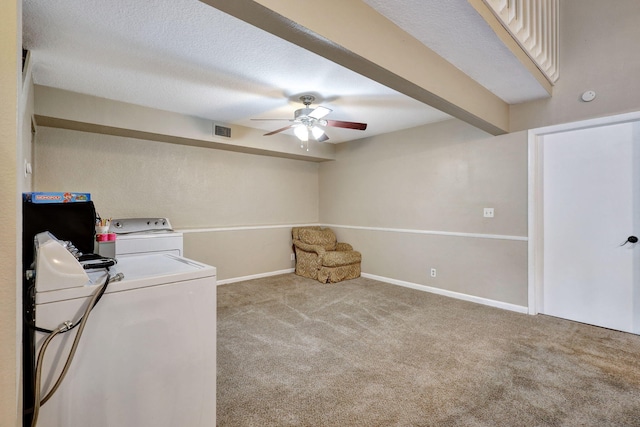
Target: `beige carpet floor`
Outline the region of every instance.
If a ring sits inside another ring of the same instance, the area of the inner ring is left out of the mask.
[[[618,332],[540,315],[533,317],[361,278],[330,286],[289,274],[218,286],[217,363],[217,426],[545,426],[640,426],[640,336]]]

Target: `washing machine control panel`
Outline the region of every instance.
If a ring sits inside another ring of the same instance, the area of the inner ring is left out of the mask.
[[[122,234],[161,231],[171,231],[173,230],[169,221],[168,218],[122,218],[118,219],[111,219],[109,232],[113,233]]]

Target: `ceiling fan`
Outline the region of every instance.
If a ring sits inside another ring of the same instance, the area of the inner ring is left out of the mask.
[[[294,115],[294,119],[251,119],[254,120],[287,120],[294,123],[271,132],[264,134],[264,136],[268,136],[276,134],[291,128],[293,128],[295,134],[301,142],[307,142],[311,137],[319,142],[327,141],[329,138],[324,131],[323,127],[329,126],[359,130],[364,130],[368,127],[366,123],[362,123],[323,119],[333,110],[322,106],[314,108],[309,107],[316,98],[311,95],[303,95],[299,98],[305,107],[295,111]]]

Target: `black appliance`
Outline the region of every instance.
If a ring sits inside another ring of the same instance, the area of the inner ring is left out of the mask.
[[[27,272],[32,269],[32,265],[34,261],[34,237],[40,232],[49,231],[60,240],[69,241],[81,252],[85,254],[92,254],[94,250],[96,215],[94,204],[90,201],[82,202],[58,203],[33,203],[23,199],[23,222],[22,239],[23,251],[22,255],[23,265],[23,350],[23,404],[24,410],[23,425],[27,426],[31,424],[34,395],[33,387],[35,372],[35,348],[34,341],[35,297],[34,280],[29,278]]]

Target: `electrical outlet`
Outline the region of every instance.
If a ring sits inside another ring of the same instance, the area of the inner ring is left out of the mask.
[[[431,268],[430,272],[430,276],[434,278],[435,278],[437,274],[437,270],[435,268]]]
[[[494,208],[484,208],[484,217],[489,218],[493,218],[494,216]]]
[[[295,254],[293,253],[291,253],[290,256],[291,261],[295,261]]]

